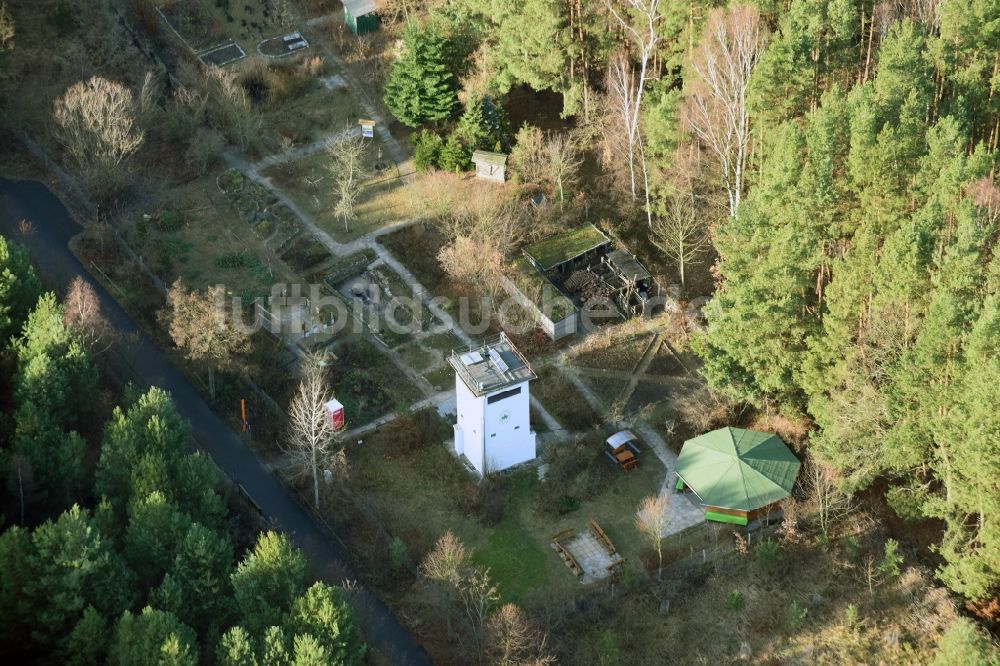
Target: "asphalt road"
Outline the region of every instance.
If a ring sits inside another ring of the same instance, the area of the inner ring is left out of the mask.
[[[81,230],[57,197],[42,183],[31,181],[10,181],[0,177],[0,233],[27,246],[41,276],[50,288],[62,294],[74,278],[80,276],[94,287],[108,320],[118,331],[138,334],[129,338],[139,341],[128,347],[114,350],[119,358],[128,359],[137,384],[162,387],[171,393],[179,413],[189,420],[196,445],[209,454],[223,472],[242,486],[267,517],[271,518],[309,557],[318,576],[331,584],[357,579],[339,547],[328,539],[306,512],[226,424],[214,414],[187,379],[142,332],[131,318],[99,283],[92,278],[68,247],[69,240]],[[388,658],[392,664],[407,665],[431,664],[428,654],[401,625],[388,607],[369,590],[359,584],[352,595],[352,601],[360,618],[368,643]],[[18,223],[25,219],[33,223],[33,232],[26,237],[19,232]]]

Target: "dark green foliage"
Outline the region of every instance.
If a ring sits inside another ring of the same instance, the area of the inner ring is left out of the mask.
[[[395,536],[389,545],[389,558],[392,568],[396,571],[400,570],[405,562],[406,558],[406,546],[403,540]]]
[[[797,601],[792,601],[787,610],[787,621],[789,629],[793,631],[797,630],[804,622],[808,614],[808,607],[802,605]]]
[[[241,624],[254,634],[262,633],[269,626],[282,624],[284,610],[290,607],[294,599],[305,592],[307,564],[304,555],[292,547],[286,536],[273,532],[262,533],[253,549],[237,567],[231,577],[237,607],[241,620]]]
[[[242,627],[236,626],[225,633],[220,640],[216,653],[217,660],[220,666],[256,666],[258,662],[250,637]]]
[[[438,162],[438,166],[443,170],[458,173],[471,169],[472,165],[471,159],[472,151],[464,144],[456,132],[451,134],[447,141],[441,149]]]
[[[73,666],[97,666],[105,662],[105,657],[109,640],[109,631],[107,621],[92,606],[88,606],[71,633],[64,642],[62,651],[66,664]]]
[[[186,626],[170,613],[147,607],[137,616],[127,610],[118,621],[110,647],[108,663],[114,666],[130,666],[136,664],[169,664],[175,666],[189,665],[194,666],[198,663],[198,649],[194,633],[191,628]]]
[[[963,617],[958,617],[938,641],[938,651],[933,662],[933,666],[950,666],[960,664],[967,666],[993,666],[1000,661],[1000,655],[987,636],[970,620]]]
[[[0,237],[0,349],[6,348],[11,337],[18,334],[42,293],[42,286],[34,270],[24,249],[8,242],[5,237]]]
[[[511,148],[512,137],[508,117],[504,109],[495,103],[493,99],[487,96],[471,96],[467,104],[465,111],[459,121],[456,132],[462,142],[474,150],[482,150],[500,152],[509,152]]]
[[[321,583],[316,583],[293,605],[287,624],[290,633],[296,636],[296,659],[298,659],[298,639],[305,635],[313,637],[322,648],[327,656],[328,662],[347,665],[362,663],[365,647],[360,634],[354,625],[350,611],[343,598],[341,590]]]
[[[451,117],[458,105],[456,76],[449,67],[450,47],[447,41],[433,25],[423,27],[409,27],[404,35],[404,53],[393,65],[386,84],[384,99],[386,105],[396,118],[406,125],[415,127],[427,122],[441,122]]]
[[[783,555],[779,543],[769,539],[758,544],[754,550],[754,557],[757,564],[766,571],[776,571],[783,559]]]
[[[727,598],[725,605],[726,610],[737,612],[742,611],[746,605],[744,596],[739,590],[733,590]]]
[[[104,617],[115,617],[134,602],[134,587],[131,574],[109,544],[99,535],[86,511],[74,506],[55,521],[48,521],[33,532],[27,561],[29,576],[22,581],[23,592],[29,604],[27,618],[33,639],[39,646],[47,646],[71,632],[88,606],[92,606]]]
[[[440,136],[435,133],[425,129],[420,132],[413,141],[414,147],[414,158],[415,168],[419,171],[426,171],[438,166],[440,153],[443,146],[443,141]]]
[[[145,498],[149,493],[160,492],[166,500],[172,502],[192,520],[211,526],[218,526],[225,511],[219,492],[220,483],[219,474],[210,461],[200,454],[186,455],[185,450],[189,434],[187,425],[177,413],[168,394],[154,387],[125,410],[117,408],[106,428],[95,480],[96,491],[111,503],[118,515],[124,517],[126,507],[136,498]]]
[[[18,367],[15,382],[15,396],[19,405],[32,407],[45,413],[50,423],[65,428],[79,427],[82,417],[90,412],[91,398],[96,393],[97,373],[84,347],[75,334],[63,321],[63,310],[52,293],[42,295],[24,325],[21,336],[14,345]]]

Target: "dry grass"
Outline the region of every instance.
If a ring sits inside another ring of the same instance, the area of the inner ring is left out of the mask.
[[[927,572],[910,567],[899,580],[882,582],[870,595],[867,586],[826,552],[812,545],[785,551],[780,569],[769,573],[761,570],[751,557],[734,556],[698,571],[667,569],[664,576],[666,583],[655,590],[639,589],[623,597],[603,602],[572,618],[553,634],[562,662],[586,665],[603,663],[601,644],[616,643],[621,664],[691,664],[732,663],[739,660],[741,647],[750,663],[808,663],[831,664],[891,663],[927,663],[937,637],[958,615],[946,591],[933,585]],[[789,608],[794,602],[807,611],[800,625],[790,619]],[[672,600],[668,617],[661,617],[659,598]],[[629,620],[621,623],[601,622],[609,614]],[[743,606],[727,602],[735,592],[743,598]],[[855,606],[857,620],[852,622],[848,604]],[[602,634],[611,627],[612,637]]]

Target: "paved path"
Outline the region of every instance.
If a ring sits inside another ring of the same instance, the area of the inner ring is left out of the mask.
[[[686,496],[675,494],[673,490],[677,457],[657,431],[644,419],[637,417],[627,424],[653,452],[665,467],[666,473],[659,493],[670,498],[668,509],[669,519],[663,533],[664,537],[677,533],[704,521],[704,514],[701,508],[688,500]],[[599,414],[607,414],[609,406],[582,381],[576,368],[570,364],[567,357],[563,362],[556,364],[560,371],[574,386],[589,405]],[[635,368],[644,374],[649,364],[646,360],[649,348]]]
[[[97,281],[92,278],[68,248],[69,239],[80,231],[60,201],[40,182],[14,182],[0,178],[0,233],[12,238],[18,237],[17,224],[22,218],[34,222],[35,232],[25,240],[33,259],[46,283],[63,293],[74,278],[79,276],[92,285],[111,324],[119,331],[130,334],[128,343],[120,342],[112,349],[113,361],[144,386],[159,386],[170,392],[179,413],[191,423],[193,441],[210,455],[222,472],[242,486],[267,517],[276,523],[309,557],[319,577],[334,584],[357,579],[342,549],[332,542],[273,475],[268,472],[243,442],[207,405],[187,379],[153,343]],[[380,651],[392,664],[429,664],[430,660],[425,651],[397,620],[387,606],[363,585],[358,584],[352,599],[368,642]]]

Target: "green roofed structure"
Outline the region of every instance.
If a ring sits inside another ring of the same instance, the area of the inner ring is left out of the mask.
[[[741,429],[725,427],[686,441],[677,460],[678,490],[686,486],[694,492],[705,506],[707,520],[743,525],[770,511],[777,502],[789,496],[800,468],[800,462],[780,438],[773,434]]]
[[[544,272],[611,243],[610,239],[592,224],[587,223],[573,230],[544,239],[525,248],[525,253],[539,269]]]

